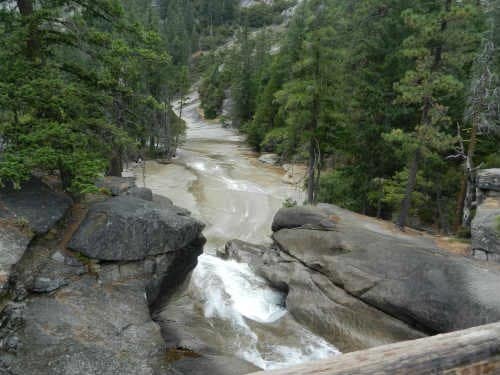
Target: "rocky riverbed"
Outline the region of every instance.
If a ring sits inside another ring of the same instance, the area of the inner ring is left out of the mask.
[[[380,345],[390,342],[416,338],[428,334],[448,332],[500,321],[500,295],[497,290],[500,280],[500,269],[497,264],[478,261],[450,253],[438,247],[434,238],[421,233],[406,234],[399,231],[392,224],[355,214],[332,205],[320,205],[316,208],[300,207],[279,210],[273,221],[273,245],[269,247],[256,246],[237,240],[229,242],[221,256],[250,264],[252,269],[272,286],[287,294],[287,308],[296,320],[334,343],[342,350],[349,351]]]
[[[69,374],[162,374],[175,373],[167,356],[167,347],[159,326],[152,318],[155,309],[184,282],[197,263],[197,258],[202,251],[205,240],[201,233],[204,225],[166,199],[153,203],[151,191],[135,188],[129,179],[105,179],[101,186],[112,194],[95,196],[73,206],[70,197],[52,190],[40,180],[34,179],[18,190],[0,189],[1,211],[0,252],[3,285],[2,311],[0,321],[0,373],[20,375]]]

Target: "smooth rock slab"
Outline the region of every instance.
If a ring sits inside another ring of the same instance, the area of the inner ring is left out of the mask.
[[[122,375],[126,374],[163,375],[167,373],[168,365],[165,360],[165,345],[158,325],[151,320],[147,302],[144,295],[144,287],[143,282],[132,280],[113,285],[99,285],[94,276],[88,275],[50,295],[30,296],[26,302],[23,314],[24,323],[9,337],[16,337],[18,344],[16,355],[0,351],[0,368],[8,369],[9,375]]]
[[[304,242],[300,233],[286,232],[275,233],[274,237],[283,252],[291,254],[311,269],[318,270],[334,284],[341,287],[364,302],[390,315],[430,333],[448,332],[493,322],[500,321],[500,294],[497,289],[500,284],[500,268],[494,264],[490,265],[440,250],[430,237],[417,234],[406,234],[399,231],[389,223],[379,221],[350,212],[331,205],[321,205],[317,210],[330,217],[336,217],[335,230],[326,232],[313,243]],[[336,247],[328,250],[331,243],[340,244],[341,251]]]
[[[70,249],[80,252],[88,257],[105,261],[126,261],[141,260],[151,256],[168,253],[182,249],[194,241],[199,237],[204,225],[199,221],[184,215],[173,209],[158,209],[155,204],[144,200],[126,196],[112,198],[104,202],[94,204],[90,207],[86,217],[68,245]]]

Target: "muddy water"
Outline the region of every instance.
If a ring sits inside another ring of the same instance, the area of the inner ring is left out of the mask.
[[[204,232],[208,242],[196,268],[193,273],[189,287],[164,312],[166,318],[188,328],[181,328],[183,338],[181,344],[199,350],[206,346],[218,352],[237,356],[265,369],[281,367],[306,361],[332,356],[338,353],[335,348],[294,321],[283,306],[285,296],[267,286],[264,280],[256,276],[248,265],[219,259],[215,255],[216,249],[222,247],[229,240],[235,238],[255,243],[268,243],[272,217],[288,197],[301,203],[305,197],[300,187],[284,184],[281,179],[284,172],[279,168],[266,166],[259,162],[244,142],[243,138],[234,131],[203,120],[198,113],[199,102],[196,94],[192,94],[190,103],[183,109],[183,117],[188,127],[185,142],[172,164],[166,165],[148,161],[143,172],[138,173],[139,183],[152,189],[155,193],[169,197],[177,205],[189,209],[193,215],[208,224]],[[193,343],[200,339],[203,345]]]

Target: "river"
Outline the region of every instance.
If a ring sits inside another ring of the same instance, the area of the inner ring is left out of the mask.
[[[333,356],[339,353],[336,348],[297,323],[286,311],[284,300],[286,296],[268,287],[265,281],[253,273],[248,265],[220,259],[215,256],[216,250],[224,246],[227,241],[235,238],[259,244],[270,243],[271,224],[273,216],[288,197],[299,202],[305,199],[303,191],[298,187],[282,183],[283,169],[261,164],[236,131],[224,128],[219,124],[203,120],[198,113],[199,103],[197,94],[193,93],[183,111],[183,117],[187,125],[186,139],[172,164],[166,165],[151,161],[146,163],[143,173],[139,173],[139,184],[152,189],[154,193],[168,197],[177,205],[186,208],[207,225],[204,233],[207,238],[204,254],[199,257],[199,262],[191,277],[190,284],[177,300],[180,312],[178,319],[185,319],[189,327],[189,334],[198,338],[207,346],[220,353],[228,353],[250,362],[263,369],[270,369]],[[177,313],[168,310],[169,320]],[[192,308],[186,308],[187,300]]]

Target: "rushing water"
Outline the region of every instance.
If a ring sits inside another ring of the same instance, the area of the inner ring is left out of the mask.
[[[204,233],[208,241],[203,255],[199,257],[199,263],[193,274],[186,296],[197,305],[201,316],[191,321],[202,321],[203,328],[190,327],[206,344],[222,353],[231,353],[265,369],[276,368],[336,355],[337,349],[298,324],[287,312],[284,306],[285,295],[268,287],[265,281],[253,273],[248,265],[220,259],[215,256],[216,249],[222,247],[228,240],[236,238],[255,243],[268,243],[272,217],[287,197],[299,201],[304,200],[304,194],[299,188],[282,183],[283,170],[261,164],[235,131],[201,119],[198,113],[199,102],[196,94],[192,94],[190,103],[183,109],[183,117],[188,127],[185,143],[179,151],[173,164],[165,165],[148,161],[142,174],[142,184],[152,189],[155,193],[169,197],[179,206],[189,209],[193,215],[207,224]]]

